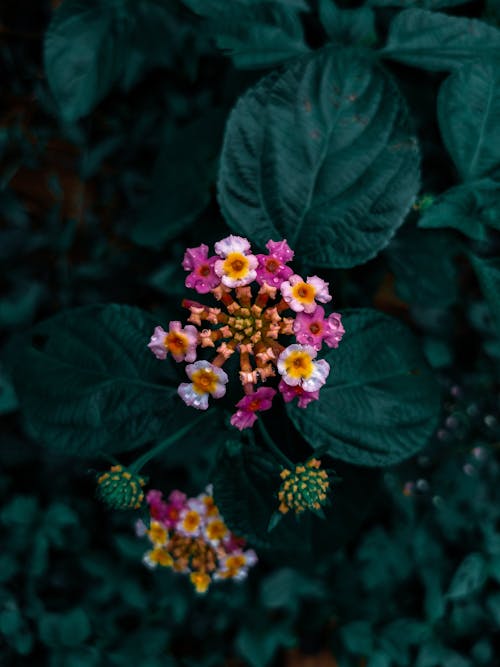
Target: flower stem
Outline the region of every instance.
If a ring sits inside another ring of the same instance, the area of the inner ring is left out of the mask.
[[[288,469],[293,469],[294,465],[278,447],[270,435],[262,419],[258,419],[258,424],[261,434],[269,450],[273,452],[277,457],[282,462],[286,465]]]
[[[145,453],[129,466],[128,465],[129,470],[137,474],[151,459],[168,447],[180,439],[203,419],[208,415],[205,412],[204,414],[185,425],[169,437],[162,441],[155,447]]]

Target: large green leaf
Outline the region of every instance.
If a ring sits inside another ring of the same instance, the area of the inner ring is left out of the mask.
[[[475,180],[450,189],[437,198],[433,205],[424,211],[418,225],[425,228],[454,228],[470,238],[479,241],[486,241],[493,230],[500,230],[500,184],[490,178]]]
[[[462,180],[470,180],[487,176],[493,171],[500,168],[500,62],[489,61],[474,64],[460,69],[447,79],[441,87],[438,100],[438,119],[444,142],[457,168]]]
[[[46,72],[50,87],[60,107],[63,117],[69,121],[74,121],[88,113],[107,94],[119,75],[126,52],[125,25],[119,14],[117,3],[103,2],[103,0],[65,0],[61,7],[56,11],[46,34],[44,52]]]
[[[381,51],[382,55],[406,64],[433,71],[452,70],[458,69],[464,64],[478,61],[483,57],[500,57],[500,31],[489,25],[478,20],[454,17],[441,13],[420,9],[409,9],[400,12],[391,24],[387,46]]]
[[[321,22],[328,36],[332,41],[340,44],[351,45],[361,44],[368,45],[375,41],[376,37],[375,22],[375,15],[373,9],[367,7],[363,7],[351,9],[341,9],[335,4],[334,0],[319,0],[319,14]]]
[[[368,5],[374,7],[399,7],[407,9],[415,7],[435,10],[436,9],[455,6],[467,3],[470,0],[368,0]]]
[[[498,335],[500,335],[500,257],[481,257],[470,252],[469,257],[471,261],[480,285],[482,293],[489,306],[493,322]]]
[[[347,311],[343,317],[346,334],[339,347],[328,352],[325,357],[332,367],[327,383],[321,390],[319,400],[312,403],[305,409],[299,409],[293,404],[287,404],[288,413],[295,425],[313,448],[328,447],[328,453],[332,456],[354,464],[372,466],[384,466],[396,463],[414,454],[425,446],[436,425],[440,409],[439,389],[424,359],[417,340],[402,323],[378,312],[368,309]]]
[[[146,347],[156,322],[152,316],[137,309],[118,305],[86,307],[67,311],[37,325],[33,330],[30,345],[22,350],[14,367],[14,380],[23,413],[35,437],[48,446],[83,456],[91,456],[101,451],[116,452],[135,448],[154,438],[163,436],[192,419],[192,411],[185,408],[176,394],[177,372],[172,361],[159,362]]]
[[[274,0],[231,0],[183,0],[184,4],[205,19],[205,27],[214,38],[217,46],[231,57],[235,65],[240,68],[257,68],[275,65],[308,51],[304,38],[302,26],[297,13],[297,9],[307,9],[307,4],[299,0],[290,1]]]
[[[271,73],[241,98],[229,119],[223,148],[219,178],[219,199],[224,215],[232,228],[263,246],[269,239],[286,237],[293,248],[300,249],[302,259],[323,267],[350,267],[374,257],[387,243],[403,219],[419,187],[419,156],[416,141],[409,128],[406,106],[392,78],[369,59],[363,52],[328,48],[292,64],[283,73]]]

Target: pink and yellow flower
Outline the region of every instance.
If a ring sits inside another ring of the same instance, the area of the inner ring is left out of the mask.
[[[221,398],[226,392],[225,386],[228,381],[228,376],[222,369],[206,361],[201,360],[186,366],[186,372],[192,383],[181,383],[178,389],[178,393],[187,405],[205,411],[208,407],[208,399],[209,395],[215,398]]]
[[[292,386],[288,384],[283,380],[280,381],[278,388],[282,395],[285,402],[287,403],[292,401],[296,398],[298,398],[298,408],[306,408],[309,403],[319,399],[319,390],[313,391],[305,391],[302,386],[298,385]]]
[[[214,265],[215,273],[220,277],[222,284],[230,288],[240,287],[248,285],[256,279],[256,269],[258,265],[258,260],[251,252],[250,244],[248,240],[242,237],[230,235],[230,236],[220,241],[215,244],[215,251],[222,259],[217,260]]]
[[[328,283],[316,276],[308,277],[305,282],[299,275],[295,274],[281,284],[280,288],[283,298],[288,304],[290,308],[296,312],[301,312],[312,313],[316,309],[317,301],[324,303],[329,302],[332,298],[328,291]]]
[[[196,349],[198,341],[198,331],[193,325],[186,325],[183,329],[180,321],[173,321],[169,323],[169,330],[168,334],[160,325],[156,327],[149,343],[148,346],[158,359],[165,359],[169,351],[173,358],[178,362],[184,361],[193,362],[196,358]]]
[[[325,383],[329,373],[330,367],[327,361],[323,360],[315,361],[317,355],[317,351],[314,347],[306,345],[292,344],[285,349],[280,355],[277,363],[278,371],[282,376],[285,383],[291,386],[299,386],[308,392],[313,392],[319,390]]]

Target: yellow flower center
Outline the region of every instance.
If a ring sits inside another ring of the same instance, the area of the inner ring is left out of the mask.
[[[312,375],[314,368],[312,360],[309,354],[303,351],[293,351],[285,361],[286,374],[294,378],[302,378],[307,379]]]
[[[292,293],[294,298],[301,303],[308,304],[313,303],[316,291],[314,287],[304,282],[299,282],[292,287]]]
[[[219,520],[214,520],[207,525],[207,535],[210,540],[221,539],[227,534],[228,530],[223,521]]]
[[[193,572],[190,576],[190,580],[195,587],[195,588],[198,593],[202,593],[206,592],[210,583],[211,579],[209,575],[203,572]]]
[[[168,567],[172,565],[173,561],[172,557],[166,549],[159,547],[155,547],[148,555],[150,561],[164,567]]]
[[[182,525],[184,530],[191,533],[195,532],[200,524],[200,515],[196,511],[192,510],[187,512],[186,516],[184,517]]]
[[[249,262],[247,257],[241,253],[233,252],[228,255],[223,265],[223,271],[230,279],[238,279],[245,278],[248,272],[249,266]]]
[[[175,354],[184,353],[188,350],[188,339],[186,335],[175,332],[169,332],[165,338],[164,344],[167,349],[171,352]]]
[[[233,556],[229,556],[226,561],[226,566],[228,570],[235,572],[241,569],[245,565],[246,561],[246,557],[240,554]]]
[[[165,545],[168,539],[168,533],[166,529],[158,522],[152,520],[148,533],[147,533],[152,543],[158,546]]]
[[[217,385],[218,379],[217,375],[210,369],[203,368],[194,372],[192,376],[193,387],[196,393],[201,394],[211,393],[215,391]]]

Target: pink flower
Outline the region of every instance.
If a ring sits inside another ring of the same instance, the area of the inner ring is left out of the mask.
[[[313,347],[308,345],[292,344],[283,350],[277,360],[277,368],[285,383],[291,386],[301,386],[306,392],[313,392],[318,390],[325,384],[330,371],[330,366],[326,360],[316,360],[317,350]]]
[[[168,528],[174,528],[178,522],[181,511],[185,508],[186,504],[187,496],[179,491],[172,491],[168,498],[168,502],[164,501],[162,492],[154,489],[148,492],[146,499],[149,505],[151,517],[161,523]]]
[[[338,313],[333,313],[326,319],[327,329],[327,333],[324,338],[326,344],[330,347],[337,348],[345,332],[344,328],[341,321],[341,315]]]
[[[183,329],[180,321],[173,321],[169,323],[169,332],[167,333],[161,326],[157,326],[154,331],[153,335],[148,346],[158,359],[165,359],[169,350],[177,362],[184,361],[193,362],[196,358],[196,349],[198,341],[198,331],[193,325],[187,325]]]
[[[295,274],[281,284],[280,288],[283,298],[295,312],[301,312],[312,313],[316,308],[316,302],[328,303],[332,298],[328,291],[328,283],[316,276],[308,277],[305,282],[299,275]]]
[[[308,313],[302,312],[298,313],[294,321],[293,328],[298,343],[312,346],[319,350],[321,350],[323,339],[329,347],[337,347],[345,331],[341,322],[341,315],[337,313],[333,313],[325,320],[325,311],[321,306],[317,306],[313,313]]]
[[[194,289],[200,294],[204,294],[209,292],[220,284],[220,279],[216,274],[214,270],[214,265],[218,258],[216,256],[208,257],[208,246],[202,243],[199,247],[187,249],[182,264],[183,268],[190,272],[185,281],[186,287]]]
[[[309,403],[319,399],[319,390],[307,392],[300,385],[292,386],[288,385],[284,380],[281,380],[278,387],[282,395],[285,402],[291,402],[294,398],[298,397],[298,408],[306,408]]]
[[[236,405],[238,409],[236,413],[231,418],[231,424],[240,430],[251,427],[257,419],[255,412],[267,410],[271,408],[273,398],[276,392],[273,388],[261,387],[254,392],[243,397]]]
[[[256,281],[261,285],[265,282],[274,287],[279,288],[283,281],[287,280],[293,273],[292,269],[285,264],[293,259],[294,253],[290,248],[286,240],[279,242],[270,240],[266,245],[269,251],[269,255],[260,254],[256,255],[258,262]]]

